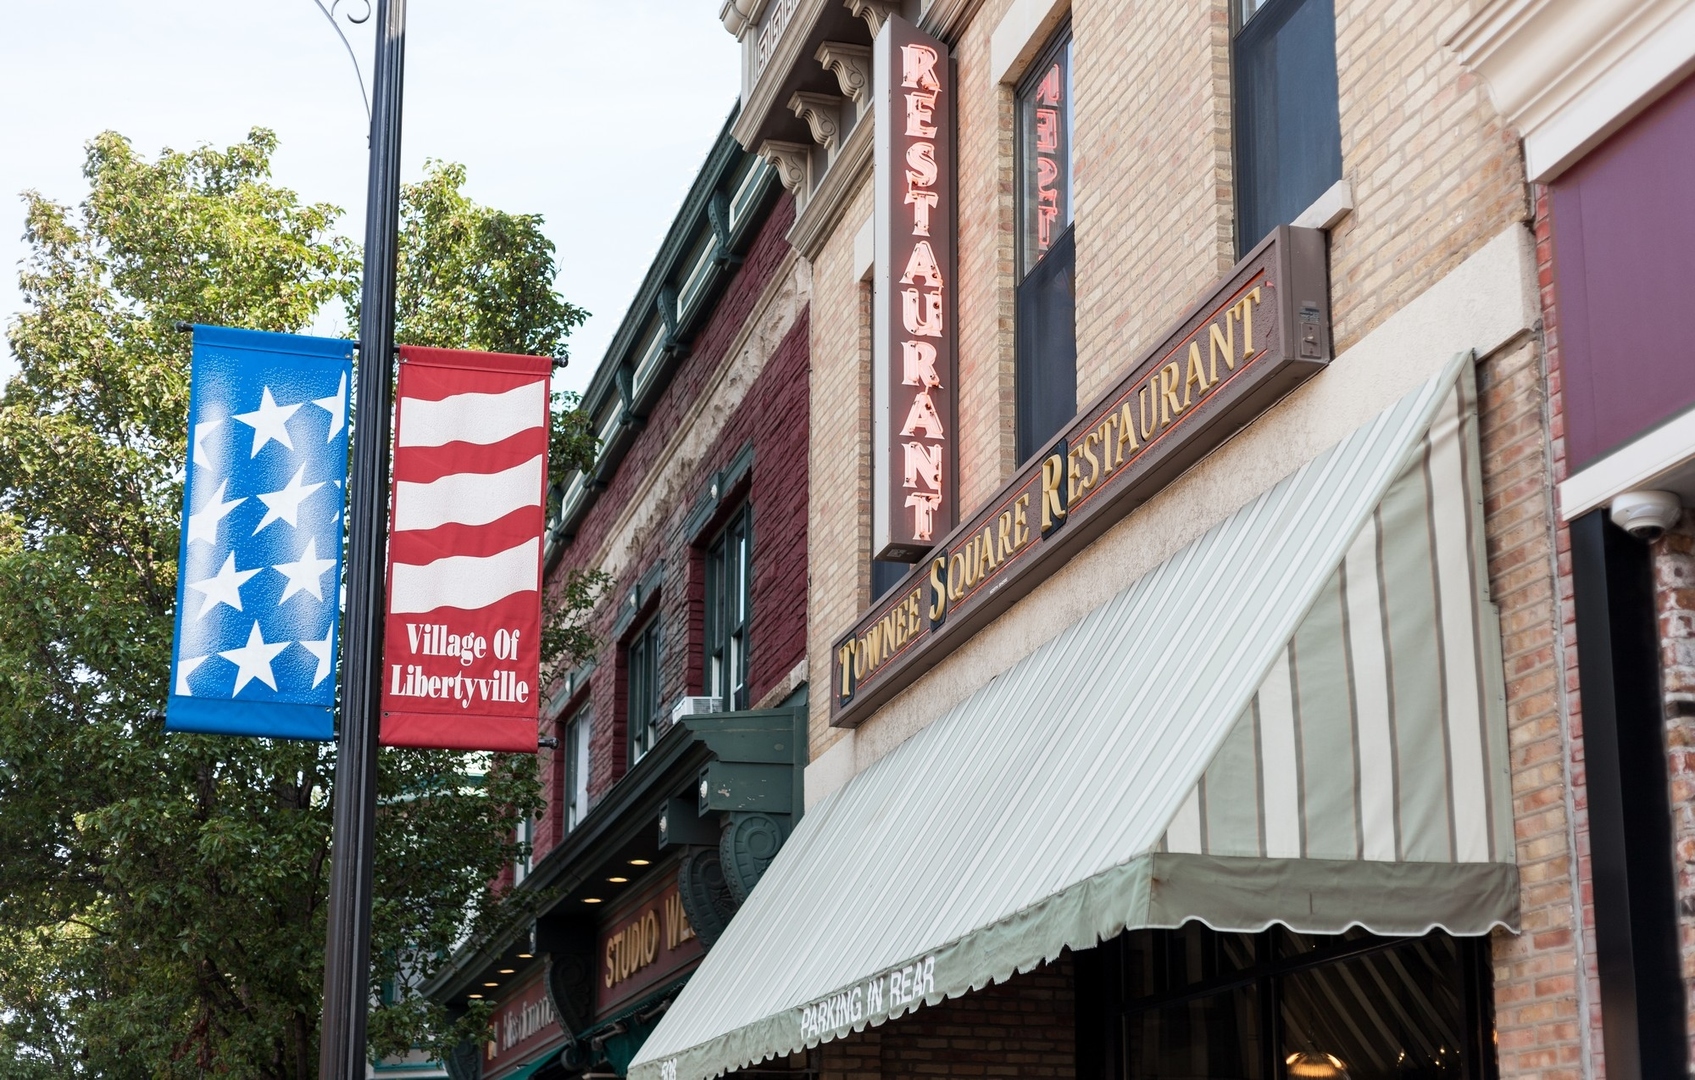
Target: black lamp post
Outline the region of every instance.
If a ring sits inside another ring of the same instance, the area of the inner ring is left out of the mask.
[[[394,341],[394,313],[406,0],[378,0],[376,34],[355,428],[350,488],[347,596],[337,760],[333,799],[333,836],[319,1077],[323,1080],[362,1080],[366,1074],[377,753],[380,709],[387,492]]]

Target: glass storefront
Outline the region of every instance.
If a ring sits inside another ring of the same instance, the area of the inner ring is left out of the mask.
[[[1487,939],[1457,938],[1438,931],[1418,938],[1385,938],[1354,930],[1338,935],[1299,934],[1279,927],[1257,934],[1216,932],[1196,922],[1177,929],[1131,932],[1078,955],[1080,1076],[1097,1075],[1106,1080],[1421,1080],[1425,1078],[1486,1078],[1493,1066]]]

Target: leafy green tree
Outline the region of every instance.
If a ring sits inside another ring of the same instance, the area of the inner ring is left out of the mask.
[[[315,1073],[323,962],[334,747],[326,744],[171,734],[161,729],[172,630],[190,348],[177,319],[291,333],[304,330],[328,303],[357,296],[358,250],[331,232],[339,212],[270,182],[274,135],[257,128],[240,144],[141,158],[124,138],[107,132],[90,143],[84,170],[90,195],[76,210],[28,193],[23,313],[7,329],[20,369],[0,400],[0,1077],[309,1077]],[[533,756],[495,756],[470,776],[464,754],[390,749],[382,751],[374,919],[374,1050],[436,1043],[452,1035],[443,1014],[391,989],[425,979],[455,943],[516,914],[486,884],[519,854],[512,826],[540,804]],[[406,191],[400,277],[400,341],[564,356],[565,339],[584,314],[552,293],[553,250],[536,219],[480,208],[462,195],[463,169],[442,164]],[[564,440],[566,454],[593,454],[592,436]],[[567,431],[588,430],[567,413]]]

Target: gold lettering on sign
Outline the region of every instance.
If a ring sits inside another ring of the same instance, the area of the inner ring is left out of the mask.
[[[694,939],[695,933],[688,919],[681,900],[680,890],[666,895],[664,904],[666,945],[668,950],[674,950],[687,941]]]
[[[930,579],[933,597],[929,610],[929,618],[933,621],[939,620],[944,616],[948,602],[948,590],[945,578],[947,570],[947,560],[944,556],[932,560]]]
[[[1065,517],[1066,510],[1060,495],[1060,483],[1066,471],[1064,458],[1054,453],[1044,460],[1042,476],[1042,493],[1041,526],[1044,534]]]
[[[650,909],[609,937],[605,949],[605,968],[603,977],[606,988],[615,987],[655,960],[657,956],[660,936],[657,913]]]

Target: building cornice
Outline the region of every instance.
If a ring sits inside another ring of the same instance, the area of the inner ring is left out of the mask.
[[[867,112],[843,141],[839,152],[786,235],[789,242],[808,262],[814,259],[839,220],[844,209],[865,178],[871,165],[874,113]]]
[[[1485,81],[1496,108],[1523,139],[1527,175],[1532,181],[1549,182],[1695,69],[1695,0],[1488,0],[1444,42],[1466,67]]]
[[[829,4],[840,0],[797,0],[796,6],[771,55],[757,73],[731,129],[732,136],[745,148],[752,150],[770,113],[782,107],[788,95],[779,96],[786,83],[786,74],[804,59],[810,60],[803,51],[813,26],[820,20]],[[757,33],[757,25],[751,22],[744,33]]]

